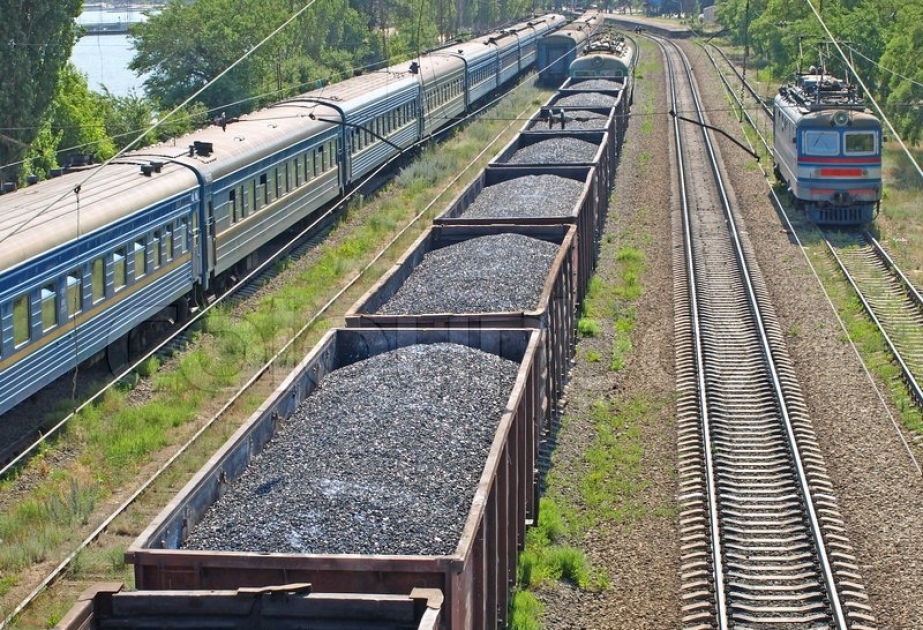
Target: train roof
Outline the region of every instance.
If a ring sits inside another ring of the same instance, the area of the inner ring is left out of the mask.
[[[812,72],[798,75],[795,82],[779,87],[779,97],[806,113],[810,111],[817,111],[828,108],[847,109],[861,111],[866,109],[864,101],[858,94],[854,86],[842,80],[825,73],[814,71],[812,66]]]
[[[165,198],[174,196],[194,187],[197,179],[189,170],[175,164],[163,164],[157,178],[142,176],[138,163],[114,163],[105,167],[95,166],[65,174],[34,186],[27,187],[0,197],[0,271],[15,267],[41,254],[101,228],[142,208],[152,205]]]
[[[212,125],[177,138],[128,153],[107,165],[88,166],[0,196],[0,272],[15,267],[37,256],[192,189],[198,185],[197,171],[207,180],[217,179],[297,142],[339,125],[326,120],[340,120],[339,110],[344,104],[348,108],[410,87],[419,81],[408,60],[390,67],[325,86],[233,120],[224,127]],[[547,14],[477,38],[471,42],[453,45],[452,53],[460,47],[470,54],[490,48],[490,38],[505,38],[518,30],[555,28],[564,21],[563,15]],[[463,64],[457,55],[428,54],[415,61],[424,81],[439,69]],[[142,174],[142,165],[150,172]]]

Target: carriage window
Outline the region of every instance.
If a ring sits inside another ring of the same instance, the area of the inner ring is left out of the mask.
[[[13,334],[14,346],[20,346],[29,341],[31,337],[30,325],[31,319],[31,311],[29,297],[28,295],[23,295],[13,301]]]
[[[92,262],[91,279],[91,292],[92,302],[96,303],[102,300],[105,296],[105,267],[103,258],[97,258]]]
[[[73,270],[66,278],[66,313],[68,318],[71,318],[82,311],[82,287],[80,270]]]
[[[839,154],[839,131],[808,130],[804,132],[803,143],[803,150],[806,155],[818,155],[822,156]]]
[[[847,132],[844,134],[845,154],[872,154],[876,152],[876,134],[872,132]]]
[[[237,222],[239,219],[236,190],[233,189],[229,191],[229,202],[231,214],[231,220],[232,224]]]
[[[161,232],[157,230],[153,232],[151,241],[152,261],[152,271],[161,267]]]
[[[142,239],[134,242],[134,276],[136,280],[146,275],[146,253],[144,240]]]
[[[113,273],[114,289],[117,291],[125,287],[127,283],[126,254],[125,248],[119,248],[113,252]]]
[[[57,294],[55,290],[54,284],[48,284],[41,288],[41,301],[42,331],[44,332],[54,328],[57,324]]]
[[[165,257],[165,261],[171,261],[174,256],[174,242],[172,228],[169,226],[167,226],[164,231],[164,239]]]

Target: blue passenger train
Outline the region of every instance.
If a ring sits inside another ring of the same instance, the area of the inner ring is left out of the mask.
[[[597,10],[592,10],[585,13],[570,23],[540,40],[538,46],[538,59],[539,79],[541,83],[558,88],[568,77],[568,71],[571,64],[581,53],[590,40],[603,24],[603,17]]]
[[[176,140],[124,155],[104,167],[86,166],[0,197],[0,414],[8,410],[78,364],[93,357],[165,308],[181,307],[231,270],[249,266],[258,248],[343,195],[369,173],[413,144],[442,130],[486,96],[534,66],[540,39],[564,25],[565,17],[551,13],[472,40],[432,51],[408,62],[308,92],[227,124],[213,125]]]

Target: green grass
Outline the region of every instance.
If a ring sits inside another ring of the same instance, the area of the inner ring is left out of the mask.
[[[577,332],[582,337],[597,337],[600,332],[600,326],[599,322],[591,318],[585,317],[578,318],[577,327]]]

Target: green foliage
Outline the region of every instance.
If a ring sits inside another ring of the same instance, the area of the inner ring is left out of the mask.
[[[0,6],[0,43],[0,65],[3,69],[4,89],[0,89],[0,154],[0,166],[6,179],[13,179],[18,172],[18,167],[6,168],[21,161],[40,132],[41,123],[57,90],[59,72],[66,66],[75,42],[74,19],[80,14],[83,0],[32,0],[28,2],[3,2]]]
[[[89,90],[86,77],[79,72],[72,64],[68,63],[61,72],[57,92],[49,112],[49,116],[55,128],[60,130],[59,151],[83,154],[92,154],[99,162],[110,158],[116,153],[115,146],[106,134],[105,123],[102,114],[101,97]]]
[[[599,335],[600,331],[600,327],[599,322],[591,318],[581,317],[577,323],[577,332],[582,337],[595,337]]]
[[[539,621],[540,616],[543,610],[543,606],[536,596],[529,591],[517,590],[513,593],[511,619],[509,625],[510,630],[541,630],[541,625]]]
[[[364,19],[343,0],[317,3],[260,46],[261,42],[293,15],[292,4],[286,0],[268,0],[258,3],[241,0],[198,0],[193,3],[172,0],[161,12],[132,27],[131,37],[137,52],[129,67],[140,74],[149,74],[144,87],[148,94],[157,94],[163,106],[170,107],[179,104],[230,68],[226,73],[198,98],[208,109],[236,116],[295,92],[314,87],[316,81],[330,82],[351,75],[351,69],[362,65],[369,47]]]

